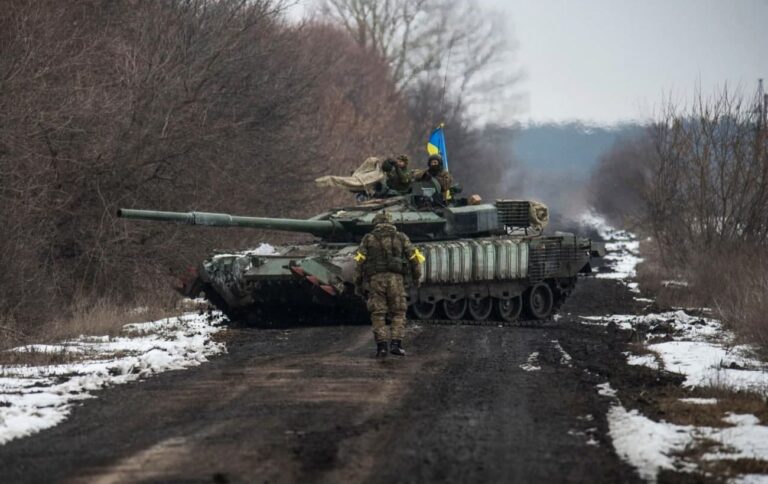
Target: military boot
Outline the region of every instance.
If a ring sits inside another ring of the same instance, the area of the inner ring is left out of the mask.
[[[404,356],[407,354],[406,353],[402,345],[402,341],[400,340],[392,340],[390,344],[390,352],[395,355],[400,356]]]
[[[377,348],[376,357],[380,358],[382,357],[386,357],[387,355],[387,343],[385,342],[381,342],[377,343]]]

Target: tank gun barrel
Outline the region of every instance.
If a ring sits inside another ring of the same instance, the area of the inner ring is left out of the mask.
[[[137,220],[158,221],[194,225],[240,227],[307,233],[318,236],[326,236],[338,231],[342,231],[343,227],[337,222],[329,220],[315,220],[271,218],[239,216],[220,213],[196,212],[176,212],[128,209],[118,209],[117,217]]]

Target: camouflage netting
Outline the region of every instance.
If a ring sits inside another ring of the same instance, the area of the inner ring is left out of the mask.
[[[351,176],[337,176],[329,175],[320,177],[315,180],[316,185],[320,187],[337,187],[355,191],[364,191],[369,193],[373,191],[375,184],[384,179],[385,175],[381,168],[382,163],[379,158],[373,157],[369,157],[355,170]]]
[[[549,211],[547,206],[543,203],[534,201],[530,201],[530,220],[531,226],[541,231],[546,227],[549,221]]]

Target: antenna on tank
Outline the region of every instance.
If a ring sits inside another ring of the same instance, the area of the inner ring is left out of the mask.
[[[439,116],[444,119],[448,116],[444,113],[445,106],[445,102],[447,86],[448,68],[449,70],[450,61],[453,45],[453,43],[450,43],[447,56],[446,64],[444,72],[444,80],[442,88],[441,99],[441,104],[440,109]]]

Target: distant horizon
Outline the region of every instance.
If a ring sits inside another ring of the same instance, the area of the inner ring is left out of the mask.
[[[532,126],[536,127],[543,126],[557,126],[582,125],[588,128],[599,128],[608,130],[617,129],[621,129],[628,126],[646,126],[653,120],[629,119],[623,119],[612,122],[603,122],[592,119],[580,119],[576,118],[564,119],[537,119],[529,118],[514,121],[508,126],[513,128],[521,126],[527,128]]]

